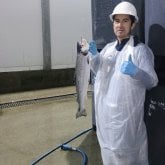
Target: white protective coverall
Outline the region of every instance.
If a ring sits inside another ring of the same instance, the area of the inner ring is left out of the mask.
[[[96,121],[97,135],[101,149],[102,160],[104,165],[148,165],[147,138],[145,125],[143,119],[144,112],[145,90],[153,87],[157,85],[158,81],[157,76],[154,70],[154,57],[152,51],[145,45],[141,43],[134,47],[134,40],[132,35],[129,40],[122,49],[123,50],[119,51],[115,48],[117,41],[108,44],[104,47],[102,51],[95,56],[91,55],[91,68],[96,75],[94,88],[95,94],[95,109]],[[139,68],[139,73],[134,77],[121,73],[120,69],[123,62],[128,60],[129,55],[131,55],[133,63]]]

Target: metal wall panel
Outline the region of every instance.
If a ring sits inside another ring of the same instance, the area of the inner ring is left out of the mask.
[[[65,68],[71,68],[75,67],[75,63],[77,55],[76,48],[76,43],[81,40],[81,37],[83,37],[90,41],[92,38],[92,28],[91,7],[91,2],[88,0],[56,0],[50,0],[50,18],[51,40],[51,47],[52,53],[51,52],[52,65],[52,69]]]
[[[165,85],[165,44],[165,18],[164,20],[165,12],[165,1],[163,0],[146,0],[145,3],[145,23],[146,21],[145,28],[145,34],[146,42],[152,50],[155,56],[155,66],[159,79],[159,84],[164,85]]]
[[[148,135],[149,153],[149,157],[150,165],[164,165],[165,163],[165,133],[164,129],[165,123],[165,21],[164,17],[165,13],[165,1],[163,0],[145,0],[145,29],[146,43],[149,45],[153,52],[155,56],[155,67],[159,80],[159,85],[155,88],[150,91],[147,92],[146,103],[146,111],[145,118],[147,129]]]
[[[41,4],[40,0],[35,1],[33,0],[13,0],[15,1],[8,0],[0,1],[0,18],[1,22],[0,33],[0,72],[16,71],[29,70],[35,70],[42,69],[43,65],[42,36],[42,27],[41,8]]]

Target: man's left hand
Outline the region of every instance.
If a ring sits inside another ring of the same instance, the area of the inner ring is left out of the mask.
[[[121,70],[120,71],[124,74],[130,75],[131,76],[135,76],[137,74],[138,70],[138,69],[134,64],[132,61],[132,58],[130,54],[128,61],[124,61],[121,67]]]

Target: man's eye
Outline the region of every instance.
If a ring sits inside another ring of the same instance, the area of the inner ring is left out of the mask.
[[[126,19],[125,18],[124,22],[128,22],[130,20]]]
[[[119,23],[121,21],[117,20],[114,20],[115,23]]]

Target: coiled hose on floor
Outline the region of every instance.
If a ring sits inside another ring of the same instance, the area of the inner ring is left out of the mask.
[[[61,144],[55,148],[48,151],[42,155],[40,156],[35,160],[31,162],[31,165],[35,165],[43,159],[49,155],[53,152],[60,148],[63,150],[74,151],[79,152],[82,156],[83,158],[82,165],[87,165],[88,159],[88,158],[85,152],[78,148],[74,148],[70,146],[67,145],[68,143],[74,140],[84,134],[92,130],[93,130],[93,126],[92,128],[86,130],[79,133],[79,134],[72,138],[62,144]]]
[[[82,161],[82,165],[87,165],[88,161],[88,158],[85,152],[82,150],[81,149],[72,147],[65,144],[66,145],[62,145],[61,148],[62,150],[66,150],[79,152],[82,156],[83,160]]]

